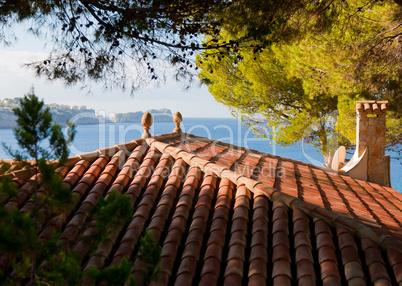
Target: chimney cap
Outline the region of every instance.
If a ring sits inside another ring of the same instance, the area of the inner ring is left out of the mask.
[[[365,100],[363,101],[357,101],[356,104],[356,110],[361,111],[365,111],[369,112],[372,111],[377,112],[381,110],[382,111],[386,111],[386,103],[387,105],[388,101],[381,101],[369,100]]]
[[[365,100],[361,101],[356,101],[356,103],[374,103],[377,101],[373,100]]]

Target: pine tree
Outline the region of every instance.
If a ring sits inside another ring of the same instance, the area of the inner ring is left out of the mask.
[[[286,145],[305,139],[320,149],[328,166],[338,145],[351,146],[355,140],[355,115],[354,108],[356,100],[388,100],[387,123],[387,147],[401,150],[402,130],[401,120],[402,112],[401,98],[402,82],[399,75],[400,65],[393,61],[382,62],[378,57],[385,56],[386,52],[375,52],[370,49],[370,43],[381,33],[384,23],[394,23],[395,4],[387,2],[366,3],[364,0],[348,1],[348,7],[332,7],[334,15],[329,28],[319,31],[305,31],[298,36],[300,32],[298,23],[303,19],[312,25],[320,22],[323,18],[315,17],[306,20],[307,11],[301,11],[301,14],[290,17],[287,21],[294,24],[289,26],[289,37],[273,40],[269,47],[264,49],[227,49],[225,53],[207,50],[198,57],[198,66],[202,69],[199,76],[202,82],[209,86],[209,90],[217,100],[230,108],[234,114],[248,122],[258,131],[279,143]],[[219,41],[225,42],[237,37],[230,28],[221,32]],[[251,42],[257,48],[259,39]]]
[[[24,166],[33,166],[35,179],[30,181],[34,189],[31,198],[35,206],[31,212],[23,213],[18,209],[7,210],[4,204],[9,199],[18,194],[18,190],[7,176],[0,176],[0,259],[6,262],[5,270],[0,269],[0,285],[81,285],[85,276],[99,282],[110,282],[114,285],[125,285],[126,282],[134,286],[133,270],[133,263],[124,258],[118,266],[108,266],[101,270],[90,268],[85,274],[81,266],[83,260],[77,253],[62,245],[60,241],[60,232],[54,230],[49,237],[40,237],[40,230],[46,218],[61,216],[72,211],[77,205],[78,201],[69,188],[65,186],[56,168],[62,166],[68,155],[68,143],[73,140],[75,133],[75,127],[68,124],[67,138],[64,137],[61,126],[52,122],[52,116],[48,108],[36,96],[32,89],[20,102],[20,106],[13,110],[17,117],[18,125],[15,130],[15,135],[20,149],[15,151],[10,147],[5,148],[20,160],[32,159],[31,163],[27,160]],[[130,197],[124,194],[112,192],[105,199],[101,198],[91,213],[90,217],[85,226],[94,228],[90,235],[86,238],[91,249],[95,250],[103,243],[127,224],[133,213]],[[156,277],[161,248],[147,235],[140,241],[149,249],[155,250],[142,254],[147,264],[148,277]]]

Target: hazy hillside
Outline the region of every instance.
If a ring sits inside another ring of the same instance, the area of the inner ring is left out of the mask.
[[[73,106],[54,104],[48,104],[54,120],[59,124],[64,126],[67,120],[72,121],[75,125],[92,124],[97,124],[100,122],[111,122],[120,123],[140,122],[144,113],[140,111],[136,112],[120,113],[116,113],[113,118],[107,118],[106,120],[101,116],[97,115],[94,109],[89,109],[85,106]],[[7,98],[0,101],[0,128],[14,128],[16,125],[16,118],[12,111],[13,108],[18,106],[20,98]],[[155,110],[153,109],[148,111],[153,115],[154,121],[172,121],[173,116],[169,109],[165,109]]]

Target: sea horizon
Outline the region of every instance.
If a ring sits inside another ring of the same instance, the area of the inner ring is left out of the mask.
[[[322,167],[324,162],[324,158],[319,150],[311,145],[301,141],[285,147],[269,139],[255,136],[252,131],[251,127],[247,126],[237,118],[199,117],[186,117],[180,125],[183,132],[227,143],[236,146],[242,147],[260,152]],[[70,146],[70,156],[73,156],[101,149],[128,142],[140,138],[143,132],[143,128],[139,122],[121,123],[108,123],[96,124],[77,125],[77,131],[76,138]],[[391,158],[391,187],[402,193],[402,178],[399,177],[402,172],[402,164],[397,160]],[[168,121],[154,122],[150,129],[151,135],[163,134],[172,132],[175,127],[174,121]],[[16,147],[17,143],[14,137],[13,129],[0,129],[0,141],[9,146]],[[0,159],[13,159],[1,147],[0,154]],[[354,150],[348,150],[347,159],[350,159],[353,154]]]

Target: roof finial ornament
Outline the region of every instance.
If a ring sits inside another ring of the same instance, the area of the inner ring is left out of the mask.
[[[180,123],[182,122],[182,117],[181,113],[177,111],[174,115],[173,118],[173,120],[176,126],[174,130],[172,131],[175,132],[181,133],[182,131],[180,127]]]
[[[144,131],[144,132],[141,137],[142,139],[146,139],[151,137],[151,135],[149,132],[150,126],[152,125],[153,121],[152,115],[147,111],[147,113],[146,111],[142,117],[141,122],[142,127],[143,125]]]

